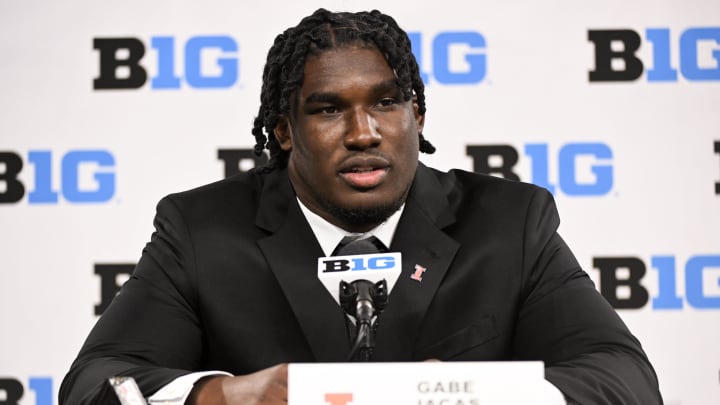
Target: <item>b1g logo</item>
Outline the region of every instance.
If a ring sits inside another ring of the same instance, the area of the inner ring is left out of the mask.
[[[101,315],[107,308],[120,290],[122,286],[130,277],[135,267],[134,263],[119,263],[115,264],[107,263],[95,264],[94,269],[94,273],[100,277],[100,294],[101,300],[99,304],[95,305],[94,310],[95,315]]]
[[[5,405],[18,405],[20,400],[24,398],[27,394],[23,385],[22,381],[14,378],[4,377],[0,379],[0,404]],[[33,392],[35,397],[35,405],[53,405],[53,393],[52,378],[48,377],[30,377],[28,383],[29,390]]]
[[[669,255],[653,255],[650,261],[652,268],[658,272],[658,294],[652,300],[652,308],[658,310],[682,309],[685,302],[695,309],[720,309],[720,255],[698,255],[690,257],[686,262],[684,267],[678,267],[676,257]],[[601,293],[614,308],[623,309],[636,309],[645,306],[649,300],[648,290],[639,283],[646,275],[647,265],[638,257],[595,257],[592,265],[600,271],[599,287]],[[678,293],[677,280],[683,276],[685,288],[684,297]]]
[[[27,161],[34,169],[34,178],[32,182],[32,189],[28,193],[28,203],[33,204],[47,204],[58,203],[61,194],[66,202],[74,203],[99,203],[109,201],[115,194],[115,158],[111,153],[105,150],[72,150],[65,153],[60,160],[59,168],[53,166],[53,152],[48,150],[30,150],[27,155]],[[20,201],[26,193],[25,185],[19,177],[25,166],[21,155],[10,151],[0,151],[0,199],[0,203],[15,203]],[[58,189],[53,188],[53,177],[60,177],[60,185]],[[59,175],[54,171],[59,169]]]
[[[328,257],[319,259],[319,269],[322,273],[345,272],[353,271],[376,270],[387,270],[396,268],[396,264],[400,262],[400,253],[388,253],[386,254],[370,254],[350,256]]]
[[[530,182],[547,189],[555,195],[557,189],[569,196],[599,196],[608,194],[613,188],[613,169],[612,162],[613,154],[611,148],[606,143],[569,143],[561,146],[557,152],[557,156],[551,153],[550,146],[546,143],[525,144],[524,151],[525,155],[530,161]],[[514,180],[520,180],[520,176],[513,170],[519,159],[519,154],[516,148],[510,145],[467,145],[466,150],[467,155],[473,159],[473,171],[480,173],[498,175],[502,177]],[[557,180],[550,178],[550,165],[557,165]]]
[[[424,40],[428,40],[422,33],[416,32],[408,33],[411,43],[413,53],[421,70],[421,76],[426,85],[431,83],[430,78],[441,84],[475,84],[483,81],[486,74],[486,42],[484,37],[481,33],[473,31],[459,31],[455,32],[441,32],[434,36],[428,48],[431,52],[428,59],[432,62],[430,72],[423,67],[430,64],[424,64]]]
[[[224,177],[226,178],[239,173],[248,171],[252,169],[266,164],[268,160],[267,153],[264,153],[259,156],[255,155],[254,150],[247,148],[243,148],[239,149],[218,149],[217,158],[223,162],[224,172]]]
[[[238,81],[238,46],[235,40],[228,36],[195,36],[187,39],[182,47],[183,60],[181,76],[175,63],[175,52],[179,46],[174,36],[156,36],[151,38],[150,45],[157,57],[154,67],[156,72],[150,82],[151,89],[179,89],[183,82],[189,87],[202,89],[231,87]],[[131,37],[123,38],[94,38],[92,47],[100,53],[100,64],[99,75],[93,82],[94,89],[136,89],[142,87],[148,79],[148,67],[151,62],[142,60],[146,52],[146,47],[140,39]]]
[[[680,33],[676,50],[672,46],[672,34],[670,28],[650,28],[645,30],[645,40],[652,44],[652,68],[647,70],[647,82],[674,82],[678,80],[678,68],[671,65],[671,58],[675,51],[679,57],[679,73],[688,81],[720,81],[720,27],[708,27],[706,28],[689,28]],[[641,77],[645,68],[644,63],[636,54],[642,43],[641,35],[630,29],[621,30],[588,30],[588,40],[595,45],[595,69],[589,72],[589,82],[624,81],[632,81]]]

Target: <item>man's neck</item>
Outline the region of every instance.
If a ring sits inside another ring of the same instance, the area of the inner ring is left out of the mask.
[[[383,222],[365,232],[355,232],[346,230],[330,222],[311,210],[298,199],[297,200],[302,211],[325,255],[330,255],[339,241],[345,236],[361,234],[366,234],[375,236],[388,247],[390,246],[400,218],[404,209],[404,204],[394,213]]]

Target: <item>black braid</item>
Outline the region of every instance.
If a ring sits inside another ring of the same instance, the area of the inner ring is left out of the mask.
[[[389,65],[396,73],[398,85],[402,89],[405,101],[410,100],[414,94],[417,100],[419,114],[424,115],[426,111],[424,87],[408,36],[397,24],[393,18],[378,11],[351,13],[346,12],[334,13],[321,8],[305,18],[295,27],[290,28],[276,37],[275,41],[268,53],[266,64],[264,69],[260,108],[254,122],[252,132],[256,140],[254,150],[257,155],[261,155],[266,147],[270,153],[270,160],[263,170],[267,171],[287,166],[288,152],[282,150],[274,135],[273,130],[281,117],[289,115],[291,107],[291,97],[302,84],[305,61],[308,55],[312,55],[338,46],[357,43],[375,47],[385,55]],[[436,148],[419,133],[419,151],[432,154]]]

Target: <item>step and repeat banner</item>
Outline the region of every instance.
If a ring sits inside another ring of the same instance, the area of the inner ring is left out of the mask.
[[[409,34],[427,86],[426,136],[439,148],[436,154],[420,157],[427,164],[442,169],[457,167],[538,184],[554,192],[563,222],[559,230],[601,292],[640,339],[658,373],[666,404],[720,404],[720,4],[717,0],[576,2],[569,0],[519,1],[274,1],[37,1],[3,0],[0,9],[0,403],[54,405],[60,382],[90,329],[127,278],[151,234],[155,205],[162,196],[213,181],[256,166],[250,129],[259,104],[261,74],[266,54],[276,35],[319,7],[339,11],[377,8],[394,16]]]

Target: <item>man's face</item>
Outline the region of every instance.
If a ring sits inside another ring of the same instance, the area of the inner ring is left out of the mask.
[[[313,211],[330,222],[347,230],[359,232],[371,229],[397,210],[405,200],[418,163],[419,136],[424,120],[418,113],[418,105],[413,101],[403,101],[403,93],[397,86],[394,74],[384,57],[377,49],[357,46],[349,46],[326,51],[307,57],[302,87],[298,90],[291,114],[275,128],[275,134],[283,150],[289,151],[288,172],[295,191],[302,202]]]

